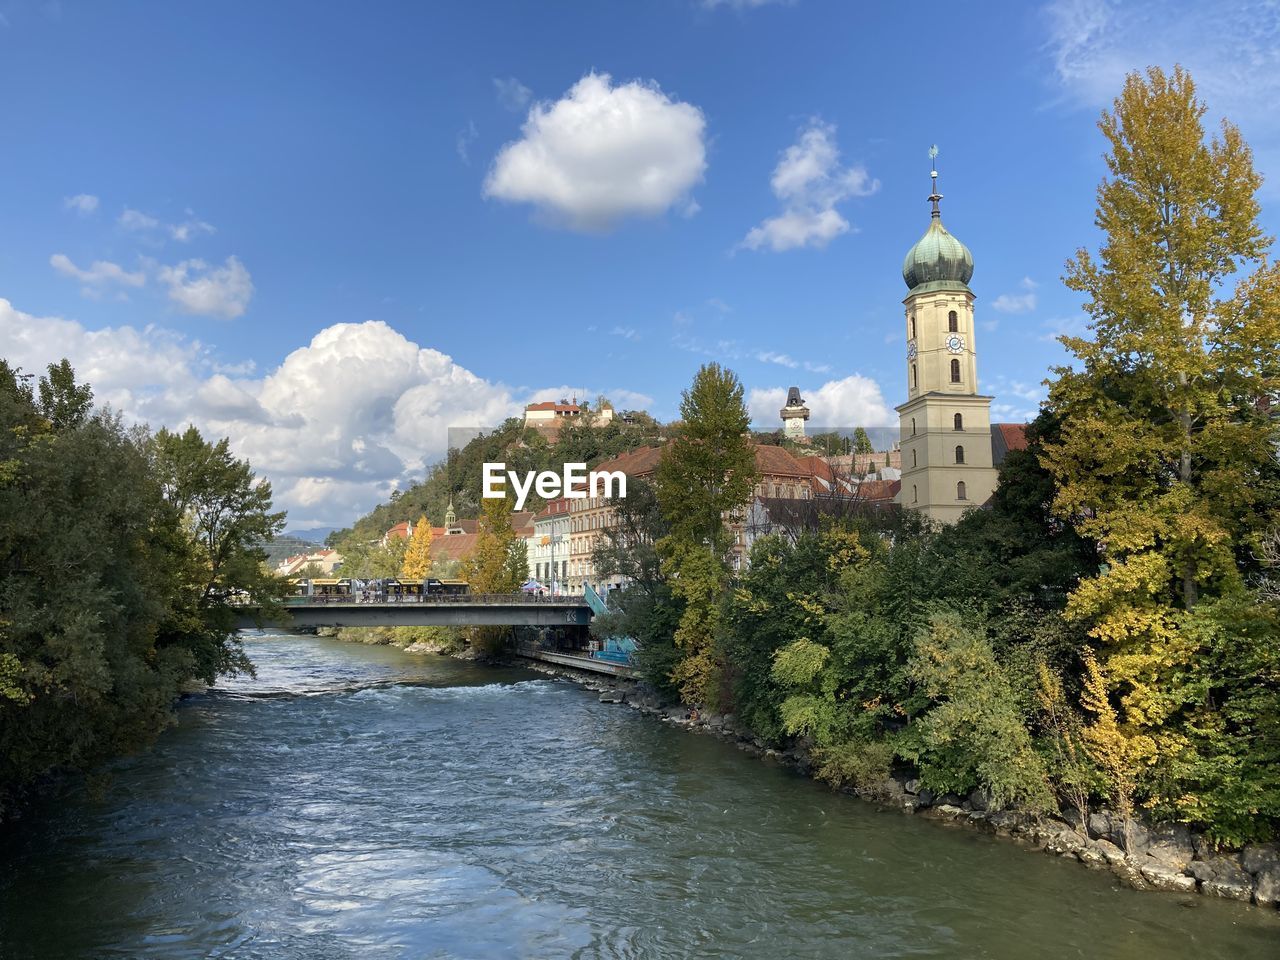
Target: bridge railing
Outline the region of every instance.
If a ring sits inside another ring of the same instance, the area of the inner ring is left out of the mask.
[[[287,597],[285,602],[288,607],[338,604],[383,605],[449,605],[453,604],[528,605],[587,606],[586,600],[577,596],[555,596],[518,593],[514,594],[447,594],[419,596],[372,595],[365,596],[358,592],[351,595]]]

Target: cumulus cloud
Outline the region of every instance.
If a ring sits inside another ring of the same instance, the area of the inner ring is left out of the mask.
[[[468,121],[468,125],[457,133],[455,141],[455,149],[461,161],[465,164],[470,164],[470,147],[478,136],[478,129],[474,121]]]
[[[79,214],[87,216],[95,212],[99,205],[99,199],[96,195],[84,194],[79,194],[64,198],[64,208],[74,211]]]
[[[211,234],[217,231],[212,224],[193,218],[178,224],[168,224],[166,228],[174,240],[185,243],[197,236],[203,234]],[[191,211],[187,211],[188,215],[192,216]]]
[[[878,189],[879,181],[871,178],[863,166],[841,166],[835,126],[814,120],[800,132],[796,143],[787,148],[775,168],[771,181],[771,189],[784,206],[781,214],[767,219],[749,231],[739,246],[753,250],[767,248],[777,252],[802,247],[825,247],[832,239],[850,230],[850,224],[836,209],[836,205],[849,198],[869,195]]]
[[[842,379],[829,381],[815,390],[802,390],[802,394],[811,412],[812,422],[829,428],[890,426],[896,424],[896,416],[885,402],[879,384],[869,378],[855,374]],[[752,422],[762,427],[778,423],[778,412],[786,402],[787,388],[783,387],[751,388],[747,402]]]
[[[151,216],[134,209],[126,208],[121,214],[117,222],[123,229],[134,232],[145,231],[154,229],[160,225],[159,220]]]
[[[1002,294],[995,299],[992,304],[993,309],[999,312],[1013,314],[1026,313],[1034,310],[1037,305],[1036,283],[1028,277],[1024,277],[1020,285],[1022,289],[1022,293],[1008,293]]]
[[[8,361],[36,373],[65,356],[70,359],[79,377],[92,385],[98,402],[109,404],[133,421],[180,428],[193,423],[209,437],[229,436],[237,456],[247,457],[259,473],[272,481],[278,506],[290,510],[290,522],[297,525],[344,525],[395,489],[422,475],[425,465],[443,455],[449,425],[493,425],[520,411],[524,400],[503,385],[484,380],[440,352],[415,344],[382,322],[338,324],[325,329],[260,378],[231,374],[198,342],[162,328],[117,327],[89,331],[75,321],[25,314],[0,298],[0,335]]]
[[[517,79],[512,77],[510,78],[494,78],[493,82],[499,103],[505,108],[514,112],[519,112],[527,106],[532,97],[532,91]]]
[[[1190,71],[1213,115],[1224,115],[1238,123],[1256,151],[1260,169],[1273,168],[1280,160],[1280,127],[1274,105],[1280,93],[1280,6],[1272,0],[1221,0],[1212,4],[1191,0],[1175,0],[1162,4],[1118,3],[1113,0],[1052,0],[1042,9],[1048,42],[1043,46],[1051,62],[1058,89],[1070,100],[1090,108],[1108,107],[1120,91],[1126,74],[1156,63],[1169,70],[1179,62]],[[1276,183],[1264,188],[1274,192]]]
[[[160,267],[157,275],[159,280],[168,287],[169,298],[178,305],[182,311],[189,314],[233,319],[244,314],[254,289],[249,272],[235,256],[229,256],[222,267],[212,267],[200,259],[185,260],[175,265]]]
[[[130,272],[114,262],[106,261],[94,261],[87,269],[78,267],[69,257],[62,253],[56,253],[50,257],[50,265],[59,273],[77,280],[91,287],[115,283],[131,287],[142,287],[146,279],[144,272]]]
[[[769,5],[791,5],[796,0],[702,0],[702,6],[712,9],[722,7],[740,10],[754,9]]]
[[[550,222],[583,231],[605,230],[628,216],[655,217],[674,207],[692,211],[690,191],[701,181],[706,168],[705,117],[696,106],[669,98],[656,84],[634,81],[614,86],[610,75],[589,73],[555,103],[535,103],[523,125],[521,138],[505,145],[495,159],[483,187],[485,197],[532,205]]]

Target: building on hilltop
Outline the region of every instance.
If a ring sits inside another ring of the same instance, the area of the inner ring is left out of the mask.
[[[561,593],[566,585],[569,562],[569,544],[570,500],[562,497],[547,503],[543,510],[534,515],[532,533],[527,539],[527,557],[529,577],[543,585],[551,593]]]
[[[979,393],[974,314],[974,295],[968,284],[975,269],[971,252],[942,225],[936,169],[932,171],[931,222],[923,237],[906,253],[902,274],[909,292],[905,300],[907,401],[899,405],[902,476],[898,502],[943,523],[955,522],[969,508],[982,505],[990,498],[997,484],[990,419],[991,397]]]
[[[614,414],[612,406],[604,405],[599,409],[589,412],[585,403],[580,404],[575,397],[571,399],[562,398],[558,401],[549,401],[527,404],[524,414],[524,427],[536,429],[541,433],[552,438],[568,423],[581,422],[584,418],[589,419],[592,425],[599,426],[612,422]]]
[[[801,442],[805,439],[805,426],[810,417],[810,412],[800,395],[799,387],[793,386],[789,388],[786,402],[780,413],[784,428],[784,437]]]

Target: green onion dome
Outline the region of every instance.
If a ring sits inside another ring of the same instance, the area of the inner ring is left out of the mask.
[[[928,229],[921,239],[908,251],[903,264],[903,279],[909,289],[913,289],[922,284],[937,281],[966,285],[972,276],[974,267],[972,255],[966,246],[957,239],[943,226],[935,200],[933,218]]]

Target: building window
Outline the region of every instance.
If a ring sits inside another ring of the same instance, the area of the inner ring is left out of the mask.
[[[961,413],[956,413],[954,416],[954,431],[963,431],[963,419]]]
[[[918,465],[917,460],[917,451],[914,449],[912,449],[912,465],[914,469]]]
[[[911,423],[911,435],[915,436],[917,432],[916,426],[916,422],[915,418],[912,418]]]
[[[913,314],[910,318],[910,336],[913,341],[916,337],[916,320]]]
[[[917,366],[914,362],[912,365],[912,389],[918,389],[918,375]]]
[[[948,328],[949,332],[958,332],[958,317],[956,311],[953,310],[948,312]]]
[[[957,500],[967,500],[966,491],[966,485],[964,481],[959,481],[957,484]]]
[[[912,490],[913,491],[912,502],[914,503],[918,502],[917,489],[916,485],[913,485]]]
[[[957,359],[951,359],[951,383],[961,383],[960,366],[960,361]]]
[[[965,456],[964,447],[961,445],[957,445],[955,449],[955,462],[958,464],[965,464]]]

